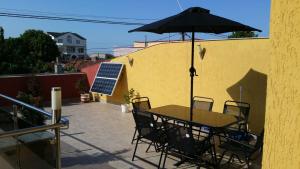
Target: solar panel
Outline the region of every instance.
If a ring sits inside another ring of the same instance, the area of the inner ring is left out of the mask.
[[[122,66],[122,64],[101,64],[100,70],[98,72],[97,77],[101,77],[112,78],[116,79],[118,77],[120,70]]]
[[[90,91],[108,95],[110,96],[113,94],[115,87],[117,83],[123,67],[123,64],[117,63],[112,63],[104,62],[106,63],[101,63],[96,76],[93,84]]]

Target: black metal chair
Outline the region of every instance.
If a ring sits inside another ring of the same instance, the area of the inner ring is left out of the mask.
[[[211,98],[206,97],[194,96],[193,99],[193,109],[199,109],[203,110],[212,111],[213,103],[214,105],[214,100]]]
[[[197,109],[209,111],[212,111],[212,106],[213,108],[214,101],[213,99],[208,97],[194,96],[193,99],[193,109]],[[201,132],[204,132],[202,133],[208,134],[210,132],[210,128],[205,126],[203,126],[199,128],[199,127],[194,128],[197,134],[196,135],[198,138],[199,140]]]
[[[230,156],[229,159],[227,163],[229,164],[234,158],[235,157],[240,161],[238,162],[242,163],[241,159],[242,157],[245,161],[248,168],[249,168],[250,163],[251,159],[256,152],[262,152],[263,145],[264,131],[263,129],[262,131],[259,135],[255,135],[251,133],[247,133],[250,134],[255,137],[247,141],[238,141],[229,137],[225,137],[225,139],[226,141],[219,145],[220,148],[224,150],[221,156],[220,163],[226,153],[228,154],[229,152]]]
[[[227,141],[223,138],[226,137],[237,140],[238,141],[246,141],[250,140],[252,136],[248,134],[248,120],[250,109],[250,104],[245,102],[231,101],[229,100],[224,102],[224,106],[223,113],[225,114],[229,114],[235,116],[238,122],[230,126],[223,130],[223,137],[222,135],[222,131],[220,135],[219,133],[219,140],[221,145],[224,141],[225,143]]]
[[[166,137],[164,132],[165,131],[157,127],[157,122],[154,118],[152,114],[137,110],[133,110],[133,116],[136,124],[136,128],[138,132],[137,138],[136,139],[136,143],[132,159],[132,162],[136,156],[136,151],[139,143],[141,142],[148,143],[149,145],[148,149],[152,143],[154,145],[156,149],[157,150],[162,147],[163,147],[166,141]],[[162,157],[162,152],[159,161],[158,168],[160,168],[160,165]]]
[[[163,169],[165,166],[166,159],[168,155],[173,155],[176,157],[180,157],[181,159],[182,160],[192,162],[196,164],[200,167],[200,165],[204,162],[202,158],[205,153],[208,152],[213,156],[213,144],[211,144],[210,137],[202,138],[202,140],[198,140],[194,139],[192,131],[192,126],[188,123],[183,121],[179,123],[185,125],[177,125],[173,123],[171,123],[165,122],[164,124],[163,122],[167,137],[167,144],[165,148],[163,150],[162,154],[165,153],[165,155],[163,163]]]
[[[152,108],[151,107],[150,101],[148,97],[136,97],[138,98],[133,98],[131,102],[133,107],[133,111],[145,111]],[[131,143],[132,145],[135,139],[136,141],[136,137],[137,129],[135,126],[135,130],[134,133]]]
[[[250,104],[245,102],[232,101],[228,100],[229,101],[225,101],[224,106],[223,113],[225,114],[229,114],[235,116],[239,121],[240,122],[232,126],[230,126],[230,128],[235,130],[242,131],[240,130],[247,131],[248,131],[248,119],[250,111]]]

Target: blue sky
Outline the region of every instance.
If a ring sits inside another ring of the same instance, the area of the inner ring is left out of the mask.
[[[58,13],[63,16],[68,15],[76,15],[81,18],[85,15],[93,15],[93,19],[132,22],[150,23],[156,19],[161,19],[179,13],[181,10],[176,0],[87,0],[74,0],[70,1],[64,0],[53,0],[49,1],[33,0],[1,0],[0,12],[18,12],[36,14],[44,14],[40,12],[47,12],[47,15],[57,15]],[[168,34],[158,35],[150,33],[128,33],[128,31],[139,26],[112,25],[85,23],[58,21],[52,21],[10,18],[0,16],[0,26],[4,27],[6,37],[16,37],[28,29],[39,29],[44,31],[65,32],[75,32],[83,36],[87,39],[87,43],[88,52],[98,51],[103,52],[110,51],[112,47],[129,46],[136,40],[143,41],[146,35],[148,40],[155,40],[164,38],[169,36]],[[179,0],[181,6],[184,9],[194,6],[198,6],[206,8],[210,10],[212,14],[224,17],[243,23],[262,30],[259,36],[268,37],[269,33],[270,0],[191,0]],[[197,34],[198,38],[213,39],[217,39],[221,37],[203,34]],[[153,20],[126,20],[107,18],[104,17],[130,18],[141,19],[155,19]],[[179,38],[179,35],[174,34],[174,38]],[[91,49],[93,48],[108,48],[106,49]]]

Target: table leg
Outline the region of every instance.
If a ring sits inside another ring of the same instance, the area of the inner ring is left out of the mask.
[[[216,144],[214,136],[216,135],[212,132],[214,131],[209,132],[211,133],[211,136],[210,137],[212,138],[213,146],[212,147],[213,151],[212,149],[213,162],[214,168],[218,168],[217,169],[219,168],[217,156],[216,147],[215,148]]]

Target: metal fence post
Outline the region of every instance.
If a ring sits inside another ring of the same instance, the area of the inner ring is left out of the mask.
[[[14,128],[15,130],[18,129],[18,115],[17,117],[18,110],[18,106],[17,105],[13,105],[12,107],[13,111],[13,116]]]
[[[14,130],[17,130],[18,128],[18,107],[17,105],[13,105],[12,108],[13,114]],[[18,151],[16,151],[17,155],[16,153],[17,159],[17,167],[20,169],[21,169],[21,158],[20,160],[21,156],[20,158],[21,149],[21,145],[19,141],[17,140],[16,150]]]

